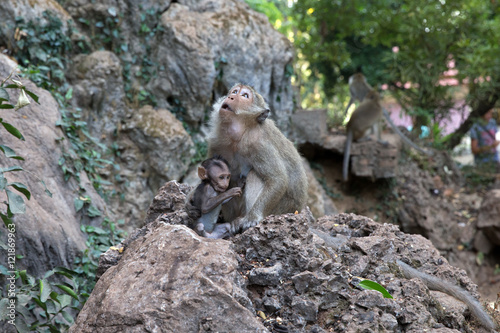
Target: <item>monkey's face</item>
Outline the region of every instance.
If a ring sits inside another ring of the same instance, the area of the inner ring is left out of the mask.
[[[254,98],[254,93],[252,89],[246,86],[242,85],[236,85],[229,91],[228,95],[222,103],[220,110],[221,113],[231,112],[237,114],[243,110],[249,110],[253,106]]]
[[[208,175],[210,180],[210,183],[214,190],[218,192],[225,192],[229,185],[231,174],[227,166],[220,167],[214,164],[208,171]]]

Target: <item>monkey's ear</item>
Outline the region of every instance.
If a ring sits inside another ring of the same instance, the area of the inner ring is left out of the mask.
[[[257,122],[261,124],[262,123],[268,118],[270,111],[271,110],[267,109],[265,110],[261,113],[260,114],[257,118]]]
[[[207,171],[203,166],[199,166],[198,169],[198,175],[201,180],[209,179],[208,178]]]

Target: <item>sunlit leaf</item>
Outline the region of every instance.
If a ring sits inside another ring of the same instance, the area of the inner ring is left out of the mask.
[[[382,286],[374,281],[368,280],[365,279],[360,282],[359,285],[361,287],[368,290],[372,290],[379,291],[385,297],[383,298],[388,298],[393,299],[392,295]]]

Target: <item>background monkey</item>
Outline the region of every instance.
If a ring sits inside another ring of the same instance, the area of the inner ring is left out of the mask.
[[[354,73],[349,79],[349,83],[350,99],[347,107],[344,114],[345,115],[353,102],[357,100],[362,102],[370,90],[371,91],[373,89],[368,83],[365,77],[362,73]],[[394,131],[403,139],[403,141],[418,151],[429,156],[432,155],[432,151],[427,151],[421,148],[414,143],[400,131],[398,127],[394,124],[390,118],[390,116],[386,109],[382,108],[383,115],[386,120]],[[380,141],[380,129],[378,128],[378,133],[377,134]]]
[[[370,91],[373,89],[368,83],[365,77],[362,73],[355,73],[349,78],[348,83],[349,83],[350,99],[347,107],[344,113],[344,117],[346,115],[349,108],[356,100],[362,102],[368,93]]]
[[[379,102],[379,95],[375,90],[371,90],[365,97],[363,101],[353,112],[349,121],[346,126],[347,134],[344,151],[343,168],[343,178],[345,182],[348,177],[349,160],[351,147],[353,141],[357,141],[364,136],[367,130],[374,126],[380,118],[382,114],[382,109]]]
[[[215,156],[202,162],[198,170],[198,174],[202,182],[193,190],[192,195],[188,195],[188,199],[186,205],[186,209],[188,212],[194,209],[199,210],[199,216],[196,220],[196,224],[193,228],[199,235],[210,238],[223,238],[229,236],[230,224],[226,223],[216,225],[222,205],[236,196],[240,196],[242,192],[241,187],[233,187],[227,191],[230,181],[231,175],[228,162],[220,156]],[[189,216],[193,217],[192,212]]]
[[[281,214],[301,210],[305,205],[307,197],[307,180],[300,156],[292,143],[281,133],[272,120],[267,119],[270,111],[268,105],[261,96],[251,87],[241,84],[236,84],[229,91],[227,96],[221,98],[215,103],[211,118],[211,131],[208,138],[208,150],[209,156],[216,154],[223,156],[229,163],[231,167],[231,185],[235,187],[238,177],[247,175],[245,189],[241,198],[235,198],[222,207],[224,221],[231,222],[231,233],[241,232],[259,223],[262,219],[271,214]]]

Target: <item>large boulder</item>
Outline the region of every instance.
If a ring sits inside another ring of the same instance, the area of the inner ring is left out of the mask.
[[[156,96],[165,96],[165,99],[158,100],[160,106],[164,106],[165,101],[178,99],[186,111],[187,120],[197,123],[201,122],[215,99],[226,93],[229,88],[237,82],[250,84],[267,99],[272,111],[272,117],[280,128],[286,130],[289,125],[289,119],[293,106],[292,90],[287,69],[293,59],[293,49],[286,37],[274,30],[265,15],[252,11],[243,1],[218,0],[214,1],[181,1],[171,4],[169,9],[162,14],[160,24],[163,29],[152,51],[152,56],[164,70],[158,71],[158,76],[152,79],[149,86]]]
[[[418,235],[408,235],[401,232],[397,226],[377,223],[367,218],[351,214],[343,214],[320,218],[316,223],[307,209],[301,213],[268,217],[255,227],[228,240],[212,240],[201,237],[184,225],[190,221],[180,203],[187,189],[181,184],[170,182],[165,185],[150,208],[151,222],[130,236],[122,245],[125,249],[112,266],[108,265],[72,328],[71,332],[136,332],[161,330],[167,332],[328,332],[363,332],[393,331],[417,332],[430,331],[449,332],[481,330],[474,321],[469,321],[466,306],[448,295],[429,290],[419,279],[404,279],[396,260],[406,261],[422,271],[461,286],[477,297],[476,287],[463,271],[450,266],[429,241]],[[394,298],[384,298],[380,292],[362,289],[357,285],[361,279],[369,279],[383,285]]]
[[[80,222],[100,224],[101,218],[81,221],[83,216],[75,211],[74,199],[79,195],[78,189],[80,185],[91,199],[93,205],[105,213],[105,204],[93,188],[84,172],[80,173],[81,181],[79,185],[73,177],[69,181],[65,181],[63,172],[58,162],[62,156],[61,148],[69,152],[69,143],[61,129],[55,126],[60,117],[58,105],[50,93],[37,87],[27,80],[21,79],[28,89],[38,95],[40,104],[34,102],[18,111],[6,110],[2,111],[2,119],[18,128],[24,136],[25,141],[19,140],[5,131],[3,127],[0,131],[0,143],[14,149],[17,154],[25,158],[25,162],[6,158],[4,154],[0,152],[0,164],[4,167],[19,165],[26,171],[4,174],[10,183],[16,181],[27,185],[32,195],[31,200],[26,200],[26,214],[15,215],[14,220],[16,227],[16,254],[23,255],[24,259],[18,261],[18,268],[26,268],[30,274],[37,276],[57,266],[70,267],[76,255],[85,248],[85,237],[80,230]],[[0,55],[0,80],[7,78],[17,64],[4,55]],[[12,105],[17,99],[18,91],[9,90]],[[53,197],[48,196],[40,180],[44,181]],[[5,226],[1,224],[3,242],[6,238]],[[7,258],[3,256],[0,260],[3,264]],[[3,191],[0,201],[4,202]]]
[[[288,130],[290,117],[294,106],[290,78],[291,63],[293,59],[293,49],[286,37],[274,30],[265,15],[253,11],[242,1],[227,0],[177,1],[138,2],[130,0],[106,0],[97,2],[90,0],[70,0],[64,2],[64,6],[72,16],[75,22],[86,21],[93,25],[97,22],[114,21],[118,16],[120,37],[112,37],[114,46],[127,45],[127,51],[121,57],[129,66],[131,94],[136,94],[145,88],[154,95],[159,107],[177,110],[179,118],[193,125],[200,125],[215,99],[223,95],[236,81],[251,84],[267,99],[273,112],[272,116],[282,130]],[[83,32],[90,29],[85,25],[79,25]],[[107,29],[118,29],[116,25]]]

